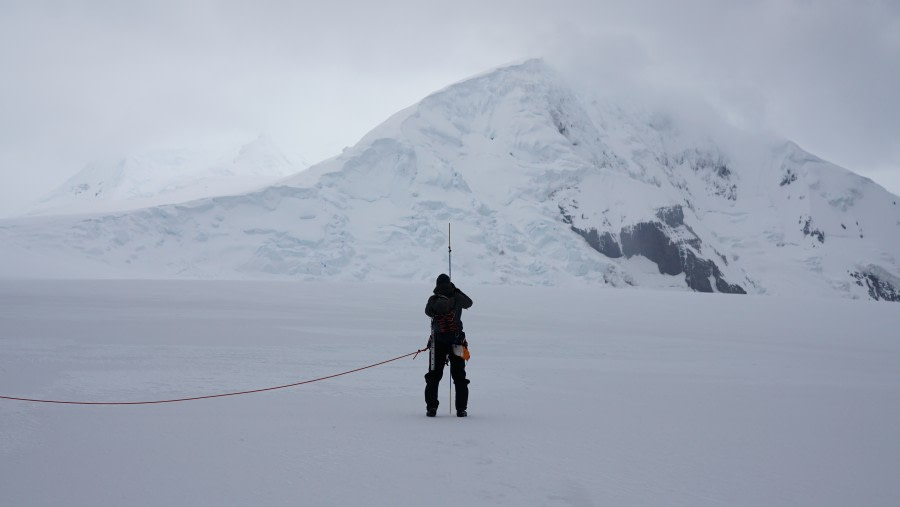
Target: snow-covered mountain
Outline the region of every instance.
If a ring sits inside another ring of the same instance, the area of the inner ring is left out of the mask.
[[[40,217],[0,222],[5,274],[39,273],[72,276],[103,276],[215,277],[270,277],[354,280],[428,280],[447,268],[448,224],[452,224],[453,277],[487,283],[562,285],[573,283],[753,294],[810,293],[900,301],[900,210],[896,197],[867,179],[815,157],[790,142],[730,131],[724,124],[711,128],[681,117],[622,102],[609,102],[575,90],[543,61],[533,59],[457,83],[396,114],[342,154],[257,192],[120,213],[77,217]]]
[[[206,197],[245,192],[258,189],[306,168],[309,164],[289,160],[267,134],[263,134],[253,141],[238,148],[222,153],[185,149],[152,152],[109,161],[94,161],[35,204],[28,214],[41,215],[120,211],[181,202]]]

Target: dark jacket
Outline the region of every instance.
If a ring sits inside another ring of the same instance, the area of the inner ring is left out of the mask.
[[[452,343],[461,344],[465,339],[461,318],[462,310],[470,308],[474,303],[470,298],[447,279],[440,277],[425,307],[425,314],[432,319],[432,335],[434,339],[446,343]]]

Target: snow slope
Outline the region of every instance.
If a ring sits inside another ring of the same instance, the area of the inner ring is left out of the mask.
[[[253,141],[225,154],[185,149],[153,152],[112,161],[96,161],[88,165],[32,207],[29,215],[47,215],[117,211],[142,208],[163,204],[170,204],[219,195],[236,194],[258,189],[305,168],[309,164],[289,160],[268,136],[263,134]]]
[[[447,224],[453,223],[454,267],[485,283],[533,285],[593,285],[776,295],[824,294],[849,298],[900,300],[900,209],[897,198],[870,181],[812,156],[790,142],[756,137],[639,105],[605,101],[574,89],[542,61],[530,60],[453,84],[390,118],[342,154],[260,191],[128,212],[79,217],[19,219],[0,222],[0,276],[102,276],[216,278],[286,278],[308,280],[430,280],[446,266]]]
[[[510,505],[823,506],[894,506],[900,504],[900,439],[900,344],[895,337],[900,318],[893,305],[826,299],[745,296],[740,298],[686,293],[570,288],[470,286],[462,274],[456,279],[476,303],[463,317],[472,347],[470,417],[448,416],[446,382],[437,419],[425,418],[422,394],[427,358],[405,359],[345,376],[290,389],[177,404],[115,407],[46,405],[0,400],[0,484],[4,505],[449,505]],[[193,281],[6,281],[0,282],[0,395],[114,401],[177,397],[273,386],[342,372],[411,352],[424,345],[427,321],[421,310],[432,285]]]

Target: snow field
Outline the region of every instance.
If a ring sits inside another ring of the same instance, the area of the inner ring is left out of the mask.
[[[894,476],[900,467],[900,345],[896,337],[900,316],[889,303],[621,290],[477,286],[456,280],[476,303],[463,317],[472,348],[470,417],[462,420],[448,414],[446,371],[437,419],[424,418],[425,355],[313,384],[259,394],[163,405],[109,406],[42,405],[0,399],[0,485],[5,505],[492,505],[898,505],[900,488]],[[212,394],[278,385],[339,373],[411,352],[425,345],[428,323],[422,311],[431,287],[423,284],[360,284],[227,281],[6,281],[0,284],[0,395],[100,401],[130,401]]]

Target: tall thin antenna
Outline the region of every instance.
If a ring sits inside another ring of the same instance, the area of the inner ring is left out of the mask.
[[[452,281],[452,264],[451,233],[450,224],[448,221],[448,276]]]

